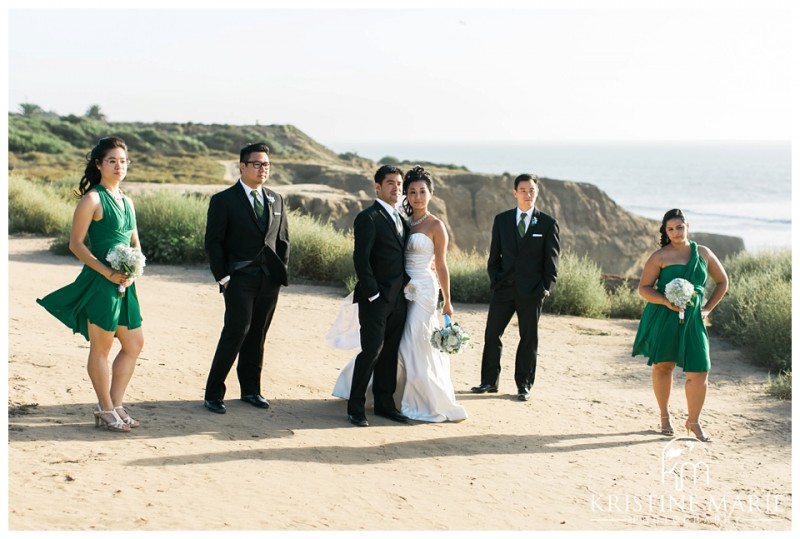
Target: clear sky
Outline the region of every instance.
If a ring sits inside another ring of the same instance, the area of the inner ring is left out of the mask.
[[[8,108],[15,112],[24,101],[61,114],[83,114],[90,104],[98,104],[111,121],[293,124],[325,145],[355,142],[485,142],[659,140],[790,140],[792,135],[791,11],[789,1],[670,2],[632,1],[493,2],[480,4],[417,2],[444,9],[362,9],[368,2],[336,3],[333,9],[322,8],[325,2],[227,2],[231,7],[212,9],[222,3],[192,2],[193,8],[174,8],[179,2],[138,2],[144,9],[123,9],[127,3],[82,2],[88,9],[58,9],[55,2],[13,2],[8,14]]]

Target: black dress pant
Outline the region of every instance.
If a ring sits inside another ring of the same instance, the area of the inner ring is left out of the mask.
[[[398,350],[404,327],[407,311],[406,300],[402,292],[391,302],[387,302],[381,296],[372,302],[360,301],[358,305],[359,311],[361,350],[355,361],[350,397],[348,401],[348,415],[363,415],[365,411],[366,393],[370,377],[374,378],[372,386],[376,410],[391,411],[396,409],[394,398],[397,381]]]
[[[538,325],[544,296],[520,295],[513,284],[501,284],[493,293],[490,302],[484,338],[485,342],[481,370],[481,384],[498,385],[501,368],[500,363],[503,347],[501,338],[512,317],[516,312],[519,327],[520,341],[516,351],[515,372],[514,378],[518,390],[530,390],[534,382],[537,359],[538,339]]]
[[[205,392],[205,400],[223,399],[226,391],[225,381],[238,354],[237,374],[242,395],[260,394],[265,336],[274,314],[281,285],[262,272],[255,273],[235,272],[224,291],[225,311],[224,325],[221,333],[208,377]]]

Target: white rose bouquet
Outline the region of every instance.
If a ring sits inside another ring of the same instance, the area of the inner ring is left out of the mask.
[[[107,254],[106,259],[114,270],[124,274],[129,278],[135,278],[142,275],[145,265],[146,259],[142,252],[129,246],[118,244]],[[125,295],[126,288],[120,284],[118,287],[118,296],[121,297]]]
[[[457,323],[452,322],[449,315],[444,314],[445,327],[434,331],[431,337],[431,343],[434,348],[449,354],[454,354],[459,353],[465,349],[469,343],[470,337],[469,333],[466,331]]]
[[[692,300],[696,294],[694,286],[691,282],[681,278],[676,278],[665,285],[665,295],[670,303],[682,309],[693,304]],[[681,309],[679,313],[679,323],[684,324],[684,313]]]

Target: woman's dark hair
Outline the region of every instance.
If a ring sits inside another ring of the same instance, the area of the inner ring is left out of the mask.
[[[666,223],[671,220],[676,218],[681,219],[685,224],[686,218],[684,214],[681,209],[672,209],[664,214],[661,226],[659,230],[661,234],[660,243],[662,247],[668,245],[670,241],[666,233]]]
[[[127,158],[128,147],[122,138],[112,136],[100,139],[95,147],[86,156],[87,163],[84,174],[80,181],[78,188],[73,192],[76,198],[80,198],[93,187],[99,184],[101,180],[101,173],[97,166],[113,148],[120,148],[124,150]]]
[[[405,174],[401,192],[406,195],[410,184],[419,181],[423,181],[427,186],[428,192],[434,193],[433,180],[431,173],[420,166],[415,166]],[[413,215],[413,209],[407,199],[403,200],[402,206],[408,216]]]

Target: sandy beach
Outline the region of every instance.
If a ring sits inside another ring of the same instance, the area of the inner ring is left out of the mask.
[[[468,389],[477,383],[487,305],[455,304],[456,319],[473,333],[474,347],[451,359],[456,394],[470,416],[460,423],[399,425],[367,413],[371,427],[358,429],[347,424],[345,402],[329,395],[338,373],[353,353],[329,347],[323,339],[346,291],[331,287],[292,285],[283,289],[267,344],[262,387],[272,406],[264,412],[241,402],[235,372],[228,377],[227,415],[213,415],[202,407],[204,383],[222,323],[223,302],[207,267],[149,266],[137,285],[144,316],[145,346],[128,392],[128,409],[143,425],[126,435],[95,428],[92,413],[95,397],[85,369],[88,345],[35,303],[36,299],[72,281],[81,267],[77,259],[49,254],[47,238],[9,237],[8,479],[9,530],[413,530],[791,530],[791,404],[764,395],[766,373],[748,363],[740,351],[712,337],[712,374],[702,422],[715,440],[710,444],[663,437],[654,432],[659,419],[645,358],[629,356],[637,321],[542,316],[537,377],[529,403],[514,400],[513,353],[517,343],[515,323],[507,330],[499,394],[474,396]],[[678,373],[672,401],[675,430],[685,422],[683,376]],[[690,463],[677,474],[669,467],[680,460]]]

